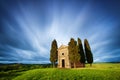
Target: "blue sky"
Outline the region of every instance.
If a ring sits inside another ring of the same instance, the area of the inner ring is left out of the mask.
[[[120,62],[120,31],[119,33],[120,27],[120,1],[118,0],[0,0],[0,63],[49,63],[50,46],[53,39],[56,39],[59,47],[62,44],[67,45],[71,37],[75,38],[77,40],[78,36],[80,39],[81,37],[82,43],[86,37],[87,38],[91,47],[93,54],[94,58],[94,62]]]

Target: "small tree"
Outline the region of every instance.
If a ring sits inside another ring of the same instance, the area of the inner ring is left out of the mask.
[[[88,40],[86,38],[84,41],[85,50],[87,62],[90,64],[91,67],[93,62],[93,57],[90,46],[89,45]]]
[[[58,53],[57,48],[58,50],[57,41],[54,39],[52,42],[51,46],[50,55],[50,60],[53,65],[54,68],[55,66],[55,62],[57,62],[58,58]]]
[[[69,56],[69,58],[70,62],[74,64],[74,68],[76,68],[76,63],[79,62],[80,58],[80,54],[79,56],[78,51],[77,43],[72,37],[70,41],[68,44]]]
[[[80,57],[80,61],[83,65],[84,67],[85,65],[85,56],[82,43],[80,38],[78,38],[78,54],[79,52],[81,59]]]

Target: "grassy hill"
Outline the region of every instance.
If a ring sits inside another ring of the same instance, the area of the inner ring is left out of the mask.
[[[36,69],[49,68],[52,66],[49,64],[18,64],[14,63],[16,64],[0,64],[0,80],[11,80],[17,76],[21,75],[26,71]]]
[[[89,65],[86,65],[86,68],[69,69],[61,69],[53,68],[55,69],[50,68],[40,69],[36,69],[27,71],[18,76],[13,79],[14,80],[119,80],[120,78],[120,64],[118,63],[103,63],[99,64],[93,64],[93,67],[89,67]]]

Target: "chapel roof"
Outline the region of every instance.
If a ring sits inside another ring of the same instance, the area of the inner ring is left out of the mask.
[[[67,46],[62,44],[58,49],[58,50],[63,49],[69,47]]]

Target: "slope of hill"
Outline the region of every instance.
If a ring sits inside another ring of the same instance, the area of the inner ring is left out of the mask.
[[[94,64],[93,67],[88,67],[88,64],[86,68],[69,69],[59,69],[55,68],[57,69],[53,68],[55,69],[50,68],[42,69],[36,69],[27,71],[23,74],[13,79],[14,80],[119,80],[120,78],[120,66],[119,62],[118,64],[112,64],[108,63],[110,64],[105,63],[107,64]]]

